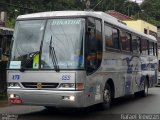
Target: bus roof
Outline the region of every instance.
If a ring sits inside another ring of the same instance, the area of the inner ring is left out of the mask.
[[[142,36],[149,40],[156,42],[157,41],[155,37],[150,35],[147,35],[141,32],[139,32],[130,28],[122,23],[123,22],[118,19],[108,14],[103,12],[87,11],[51,11],[49,12],[45,12],[35,13],[31,14],[21,15],[17,17],[17,20],[26,19],[38,19],[43,18],[56,17],[60,17],[75,16],[90,16],[99,18],[105,21],[110,24],[114,25],[115,27],[119,27],[132,33],[139,34],[137,35]]]

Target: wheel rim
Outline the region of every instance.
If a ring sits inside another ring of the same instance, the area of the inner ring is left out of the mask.
[[[109,103],[111,100],[111,94],[109,90],[107,88],[104,92],[104,101],[105,103]]]

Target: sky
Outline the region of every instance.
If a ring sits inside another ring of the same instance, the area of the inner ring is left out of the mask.
[[[129,0],[132,1],[137,2],[139,4],[143,1],[145,0]]]

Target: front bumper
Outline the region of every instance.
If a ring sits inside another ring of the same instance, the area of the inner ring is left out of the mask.
[[[64,107],[76,107],[74,108],[82,107],[86,107],[85,104],[84,95],[84,91],[59,91],[43,90],[19,90],[8,89],[8,97],[11,94],[15,94],[16,96],[20,96],[19,97],[22,101],[22,103],[20,104],[27,105],[32,105],[47,106]],[[75,97],[74,101],[68,100],[63,100],[64,96],[73,96]]]

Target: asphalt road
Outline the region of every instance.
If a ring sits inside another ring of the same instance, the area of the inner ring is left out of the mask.
[[[9,106],[0,108],[0,114],[10,115],[14,115],[18,116],[18,120],[119,120],[128,119],[133,120],[141,115],[145,114],[157,114],[156,118],[160,119],[160,87],[155,87],[157,88],[153,88],[149,89],[149,94],[147,97],[141,98],[137,98],[133,96],[135,95],[128,96],[121,98],[116,99],[110,109],[105,111],[101,111],[97,109],[97,106],[93,106],[88,108],[84,110],[70,109],[66,109],[46,110],[44,107],[40,106],[17,106],[19,105],[13,106]],[[151,116],[154,117],[155,119],[155,116]],[[126,116],[128,115],[129,117]]]

